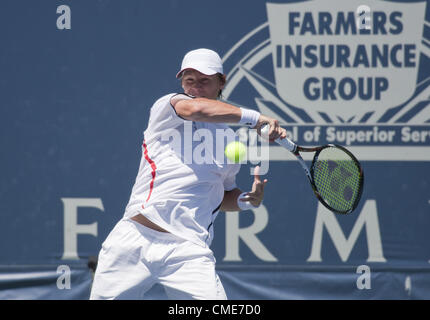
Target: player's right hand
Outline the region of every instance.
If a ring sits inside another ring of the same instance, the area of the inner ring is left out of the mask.
[[[270,126],[268,136],[269,134],[269,140],[270,142],[274,142],[277,138],[284,139],[286,136],[286,131],[284,128],[280,127],[279,122],[277,119],[272,118],[262,115],[260,115],[259,119],[256,126],[254,128],[255,130],[256,128],[258,133],[261,137],[261,128],[266,124]]]

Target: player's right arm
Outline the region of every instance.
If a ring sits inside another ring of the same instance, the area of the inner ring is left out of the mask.
[[[184,99],[183,96],[178,96],[171,99],[171,104],[178,116],[186,120],[203,122],[224,123],[239,123],[242,116],[242,112],[241,108],[229,104],[218,100],[204,98]],[[277,119],[271,118],[261,114],[255,127],[259,134],[261,128],[265,123],[270,125],[269,133],[270,142],[278,138],[282,139],[286,137],[286,130],[280,127]]]
[[[171,103],[178,115],[187,120],[202,122],[227,123],[238,123],[241,118],[241,111],[238,107],[216,100],[204,98],[184,99],[173,97]]]

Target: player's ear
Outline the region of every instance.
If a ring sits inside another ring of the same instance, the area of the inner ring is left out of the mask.
[[[218,76],[219,76],[220,84],[220,88],[221,90],[225,88],[224,87],[226,83],[226,75],[224,74],[219,73]]]

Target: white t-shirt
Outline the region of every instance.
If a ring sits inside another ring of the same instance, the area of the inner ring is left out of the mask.
[[[228,163],[224,153],[224,145],[232,139],[237,139],[233,130],[225,124],[189,121],[178,116],[170,101],[175,94],[168,94],[155,102],[151,109],[148,126],[144,133],[144,141],[142,145],[142,157],[137,177],[133,187],[130,199],[124,214],[124,218],[130,218],[140,213],[156,224],[173,234],[202,246],[209,246],[213,238],[213,224],[224,196],[224,190],[229,191],[237,187],[235,180],[241,164]],[[229,138],[223,138],[223,133],[230,133]],[[191,98],[182,93],[184,98]]]

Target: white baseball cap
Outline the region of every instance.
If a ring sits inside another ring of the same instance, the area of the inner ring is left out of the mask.
[[[177,73],[176,78],[180,78],[184,70],[189,69],[194,69],[206,75],[213,75],[217,73],[223,74],[223,68],[221,59],[219,55],[215,51],[207,49],[199,49],[190,51],[184,56],[181,67],[181,70]]]

